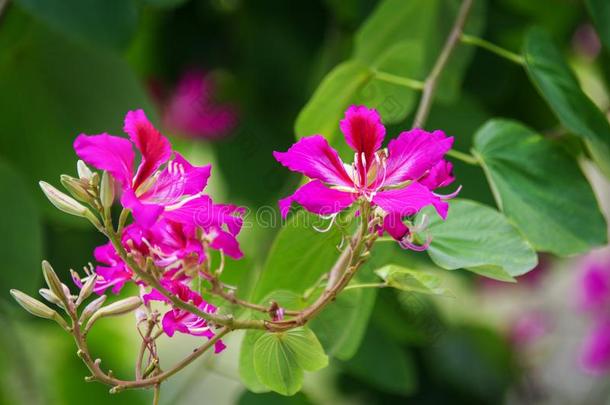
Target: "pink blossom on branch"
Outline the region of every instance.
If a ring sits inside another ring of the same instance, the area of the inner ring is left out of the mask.
[[[406,248],[417,249],[426,248],[412,243],[409,228],[402,222],[403,218],[417,214],[424,206],[432,205],[442,218],[446,218],[448,207],[446,200],[456,195],[443,196],[433,192],[436,188],[445,187],[454,181],[451,164],[442,158],[452,146],[454,140],[440,131],[429,132],[419,129],[403,132],[389,143],[387,149],[381,149],[386,131],[376,110],[360,106],[350,106],[339,126],[349,147],[355,152],[353,164],[345,164],[323,136],[315,135],[303,138],[285,152],[274,152],[274,157],[283,165],[293,171],[301,173],[312,180],[302,186],[291,195],[279,201],[281,214],[285,219],[293,202],[298,203],[310,212],[321,215],[335,214],[350,206],[359,199],[364,199],[380,209],[385,215],[383,229]]]

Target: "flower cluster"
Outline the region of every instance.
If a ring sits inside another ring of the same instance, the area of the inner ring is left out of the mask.
[[[459,190],[446,196],[435,193],[435,189],[450,185],[454,180],[451,163],[442,158],[452,148],[453,137],[446,137],[442,131],[427,132],[419,129],[403,132],[395,139],[391,140],[386,149],[381,149],[386,131],[376,110],[360,106],[350,106],[339,125],[348,145],[354,152],[354,163],[345,164],[323,136],[315,135],[303,138],[296,143],[286,152],[274,152],[275,158],[283,165],[293,171],[301,173],[312,180],[279,202],[281,214],[286,217],[293,201],[299,204],[308,211],[316,214],[333,216],[361,199],[368,201],[383,218],[383,225],[379,227],[380,234],[384,231],[398,241],[402,247],[417,250],[426,249],[429,241],[420,246],[414,243],[413,225],[404,222],[416,214],[425,206],[432,205],[444,220],[448,211],[447,199],[453,198]]]
[[[206,276],[203,264],[209,255],[209,249],[215,249],[232,258],[239,259],[243,255],[236,238],[241,229],[243,209],[233,205],[216,204],[203,192],[212,169],[209,165],[200,167],[194,166],[178,153],[172,151],[170,143],[148,120],[142,110],[128,112],[125,119],[124,130],[130,139],[105,134],[95,135],[79,135],[74,142],[74,150],[83,161],[97,169],[106,171],[114,178],[120,191],[120,201],[123,208],[130,211],[133,217],[133,223],[123,227],[120,236],[122,247],[141,268],[148,268],[150,261],[160,273],[159,278],[162,285],[183,301],[193,304],[204,312],[213,313],[217,309],[204,301],[200,294],[190,288],[193,280]],[[148,287],[144,281],[135,277],[134,272],[122,258],[110,242],[95,249],[94,256],[100,264],[93,269],[96,279],[94,291],[100,295],[110,288],[114,293],[118,293],[127,282],[135,281],[143,291],[143,301],[147,305],[152,299],[169,303],[158,291],[147,292]],[[176,308],[172,308],[163,316],[162,325],[166,334],[172,336],[176,331],[210,338],[215,336],[205,320]],[[134,146],[142,157],[136,168]],[[87,282],[75,276],[75,282],[80,285]],[[221,350],[225,346],[217,341],[216,350]]]

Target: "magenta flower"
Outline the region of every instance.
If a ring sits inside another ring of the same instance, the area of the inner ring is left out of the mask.
[[[98,247],[94,250],[94,256],[97,262],[105,264],[94,267],[94,272],[97,276],[93,291],[100,295],[104,293],[106,289],[110,288],[114,294],[118,294],[126,282],[130,281],[133,277],[133,273],[125,264],[118,255],[110,242]],[[94,275],[89,275],[82,280],[77,277],[73,277],[73,280],[80,289],[86,280]]]
[[[82,160],[98,169],[108,171],[120,184],[122,191],[121,203],[126,208],[130,209],[137,223],[144,227],[149,227],[163,214],[165,218],[173,221],[207,227],[227,225],[231,234],[236,235],[242,224],[240,216],[243,211],[238,207],[227,205],[215,205],[210,198],[203,193],[211,171],[210,165],[198,167],[192,165],[177,153],[172,154],[170,143],[148,120],[142,110],[127,112],[124,129],[131,140],[106,134],[89,136],[81,134],[75,140],[74,147],[77,154]],[[134,145],[141,154],[141,162],[134,172]]]
[[[586,372],[597,375],[607,373],[610,369],[610,320],[599,320],[586,337],[581,349],[580,362],[581,366]]]
[[[581,285],[580,304],[583,309],[598,314],[606,314],[610,316],[610,259],[604,263],[601,257],[596,257],[591,255],[583,262],[583,271],[581,277]]]
[[[181,309],[173,308],[164,314],[162,321],[162,327],[165,333],[171,337],[177,332],[188,334],[195,336],[203,336],[211,339],[216,335],[204,319]],[[191,290],[187,285],[177,281],[163,280],[164,286],[184,302],[189,302],[196,306],[201,310],[207,313],[215,313],[217,308],[211,304],[207,303],[199,294]],[[151,301],[159,301],[169,303],[166,297],[161,294],[158,291],[155,290],[142,296],[143,300],[146,305]],[[215,353],[219,353],[227,346],[220,340],[215,343]]]
[[[512,343],[519,348],[531,345],[535,343],[548,334],[551,328],[548,317],[543,313],[535,311],[531,311],[523,314],[516,319],[511,326],[509,336]]]
[[[323,136],[317,135],[302,138],[286,152],[274,152],[274,157],[283,165],[310,178],[309,182],[297,189],[295,193],[279,201],[281,214],[285,219],[293,201],[311,212],[320,215],[333,215],[350,206],[359,199],[365,199],[385,213],[384,229],[407,248],[420,248],[411,242],[409,228],[401,221],[405,217],[414,215],[425,206],[432,205],[442,218],[446,218],[448,207],[446,200],[455,196],[457,192],[447,196],[435,194],[434,189],[446,186],[453,182],[452,165],[442,158],[453,145],[453,138],[445,136],[442,131],[427,132],[419,129],[404,132],[389,142],[387,149],[381,149],[386,131],[376,110],[360,106],[351,106],[340,123],[340,127],[350,148],[355,152],[354,162],[350,165],[344,164],[336,150],[331,147]]]
[[[219,104],[215,102],[216,84],[210,76],[200,71],[191,71],[184,74],[180,79],[173,94],[168,99],[163,109],[163,124],[169,131],[196,138],[215,139],[225,136],[237,126],[238,120],[237,108],[230,104]]]

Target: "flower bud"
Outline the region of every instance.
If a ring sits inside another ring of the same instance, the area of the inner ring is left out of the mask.
[[[79,305],[86,299],[91,295],[95,286],[98,276],[95,274],[88,277],[86,282],[85,283],[82,287],[76,302],[77,307]]]
[[[43,318],[55,320],[59,324],[65,329],[68,329],[68,326],[64,319],[55,311],[41,302],[20,291],[15,289],[11,289],[10,293],[20,306],[33,315]]]
[[[78,160],[77,165],[77,171],[80,179],[89,179],[92,175],[93,173],[85,163],[84,161],[80,160]]]
[[[87,323],[85,330],[86,332],[90,329],[94,322],[103,317],[116,316],[128,313],[136,309],[141,306],[142,302],[140,297],[135,296],[120,300],[100,309],[96,312],[92,316]]]
[[[100,188],[100,200],[103,208],[109,208],[112,206],[114,199],[114,178],[108,172],[104,171],[102,176]]]
[[[39,184],[42,190],[49,200],[55,207],[64,212],[69,214],[81,217],[85,217],[88,211],[86,207],[67,195],[61,192],[49,184],[43,181],[40,181]]]
[[[85,308],[82,313],[80,318],[80,322],[82,322],[88,318],[94,313],[102,306],[105,301],[107,297],[106,295],[101,295],[101,296],[90,302]]]
[[[43,298],[49,302],[59,306],[63,307],[63,304],[59,298],[49,289],[41,288],[40,290],[39,288],[39,293]]]
[[[72,196],[78,200],[85,202],[92,202],[92,197],[89,193],[86,188],[87,184],[85,184],[80,180],[67,175],[60,175],[60,181],[65,188],[69,191]]]
[[[64,287],[50,264],[46,260],[42,262],[42,268],[44,277],[47,284],[52,293],[58,298],[59,298],[66,308],[68,307],[69,298],[68,297],[69,294],[66,294]]]

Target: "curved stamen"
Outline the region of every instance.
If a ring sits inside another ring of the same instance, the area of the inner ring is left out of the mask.
[[[329,216],[320,215],[320,218],[325,219],[330,219],[330,221],[326,228],[323,229],[319,228],[315,225],[314,224],[313,229],[317,231],[317,232],[324,233],[329,231],[334,223],[338,213],[334,213],[336,214],[327,215]]]
[[[399,242],[399,246],[404,249],[407,249],[420,252],[423,251],[427,250],[430,245],[432,240],[431,236],[428,235],[424,244],[420,245],[414,244],[412,238],[412,234],[410,234],[406,236],[400,241]]]
[[[436,193],[432,193],[436,196],[442,199],[442,200],[446,200],[454,198],[458,195],[462,188],[462,185],[460,185],[457,189],[457,190],[451,193],[446,195]]]

